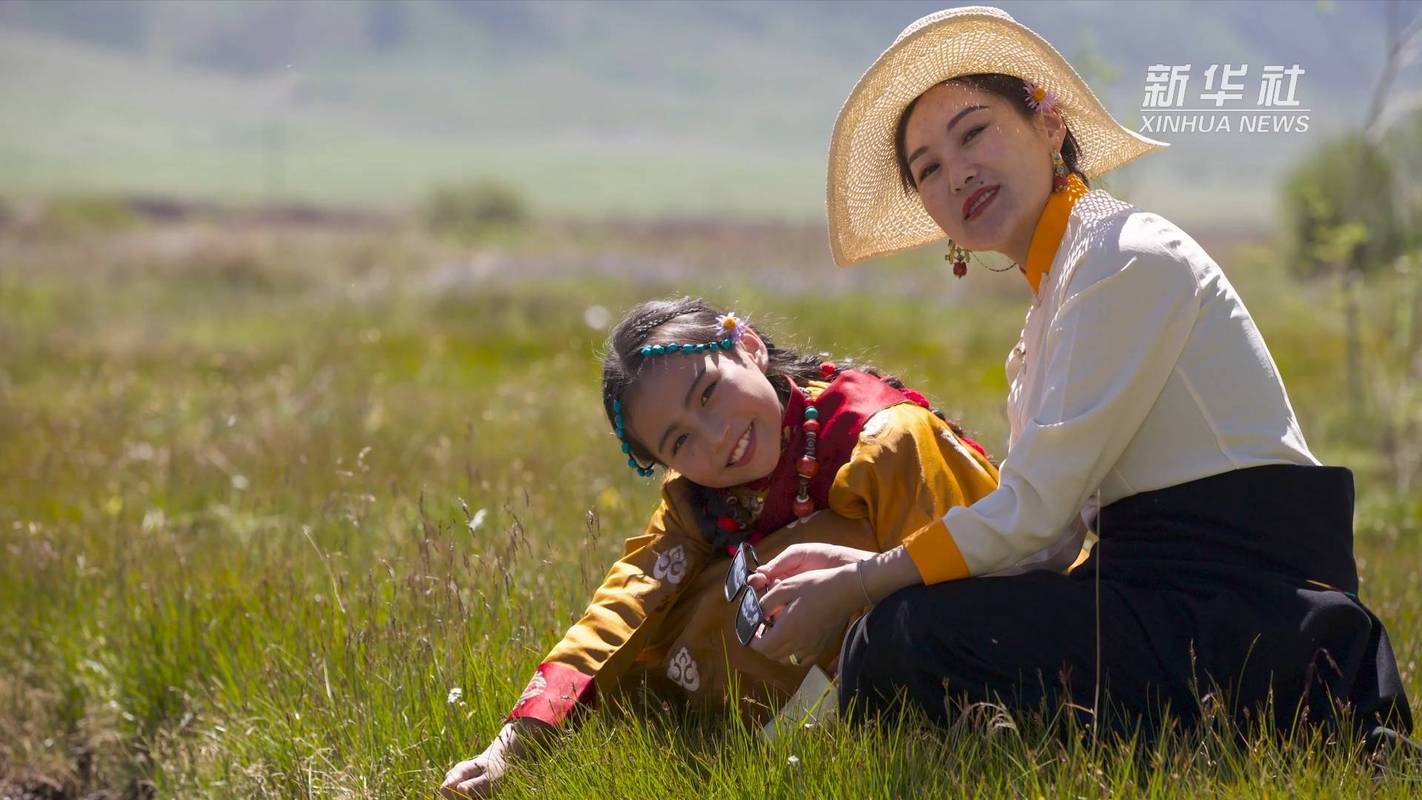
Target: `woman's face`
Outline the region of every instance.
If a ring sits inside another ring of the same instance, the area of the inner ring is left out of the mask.
[[[1052,186],[1052,153],[1059,151],[1066,131],[1058,113],[1034,113],[1029,121],[1006,101],[992,93],[961,84],[949,83],[937,85],[920,96],[905,126],[904,143],[913,182],[928,213],[949,237],[968,250],[1003,252],[1016,259],[1025,259],[1032,235]]]
[[[680,354],[652,357],[625,397],[628,432],[660,462],[695,483],[712,488],[725,488],[765,477],[773,471],[780,458],[782,409],[777,394],[766,376],[767,356],[764,343],[750,329],[732,351],[703,354]]]

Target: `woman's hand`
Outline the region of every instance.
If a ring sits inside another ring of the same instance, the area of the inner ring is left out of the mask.
[[[498,735],[480,755],[472,759],[460,762],[449,770],[440,789],[441,796],[450,800],[464,800],[468,798],[486,798],[492,795],[511,762],[525,756],[531,739],[541,738],[551,727],[532,719],[522,718],[505,724]]]
[[[769,658],[779,661],[789,661],[793,655],[796,663],[803,664],[816,660],[829,648],[836,645],[852,614],[861,609],[867,604],[856,573],[857,560],[853,563],[803,572],[774,582],[761,599],[763,610],[774,622],[761,636],[751,642],[751,646]]]
[[[759,593],[763,593],[767,588],[774,587],[779,581],[807,572],[854,564],[875,555],[873,552],[824,543],[803,543],[789,546],[774,558],[757,569],[749,578],[749,585]]]

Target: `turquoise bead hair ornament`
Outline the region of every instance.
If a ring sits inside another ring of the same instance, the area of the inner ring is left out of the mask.
[[[718,330],[723,334],[722,338],[708,342],[668,343],[642,346],[637,352],[643,359],[669,355],[693,355],[720,352],[728,352],[740,342],[744,335],[745,323],[732,312],[717,316],[716,322]],[[651,477],[656,462],[643,466],[632,453],[631,442],[626,438],[621,399],[614,399],[612,403],[615,432],[621,446],[622,453],[627,456],[627,465],[643,477]]]
[[[625,426],[622,414],[622,404],[620,399],[614,399],[612,405],[614,413],[614,420],[615,432],[621,443],[621,451],[628,456],[627,466],[636,470],[639,476],[648,477],[653,474],[653,466],[642,466],[631,453],[631,445],[625,437]]]

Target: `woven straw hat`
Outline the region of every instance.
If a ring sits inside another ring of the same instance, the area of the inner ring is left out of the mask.
[[[1047,41],[996,7],[970,6],[940,11],[923,17],[907,27],[860,79],[839,112],[831,139],[828,170],[828,224],[834,259],[842,267],[943,239],[945,234],[929,216],[916,194],[903,192],[895,156],[895,130],[901,114],[910,102],[932,87],[951,78],[976,73],[1001,73],[1029,80],[1055,93],[1060,111],[1079,144],[1078,166],[1090,179],[1168,144],[1138,135],[1116,121],[1074,69]]]

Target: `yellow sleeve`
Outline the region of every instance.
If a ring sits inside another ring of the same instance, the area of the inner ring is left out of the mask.
[[[830,508],[845,516],[869,519],[882,551],[903,544],[927,584],[968,576],[967,564],[941,519],[952,506],[969,505],[997,488],[998,470],[984,456],[962,442],[943,421],[918,405],[903,403],[878,412],[866,424],[849,461],[838,471],[829,496]]]
[[[550,724],[559,724],[576,705],[592,700],[595,687],[609,688],[626,670],[641,650],[640,645],[654,635],[657,624],[710,557],[710,545],[698,530],[686,480],[677,477],[664,483],[662,500],[643,535],[626,540],[622,557],[613,564],[582,616],[549,652],[508,718],[532,716]]]

